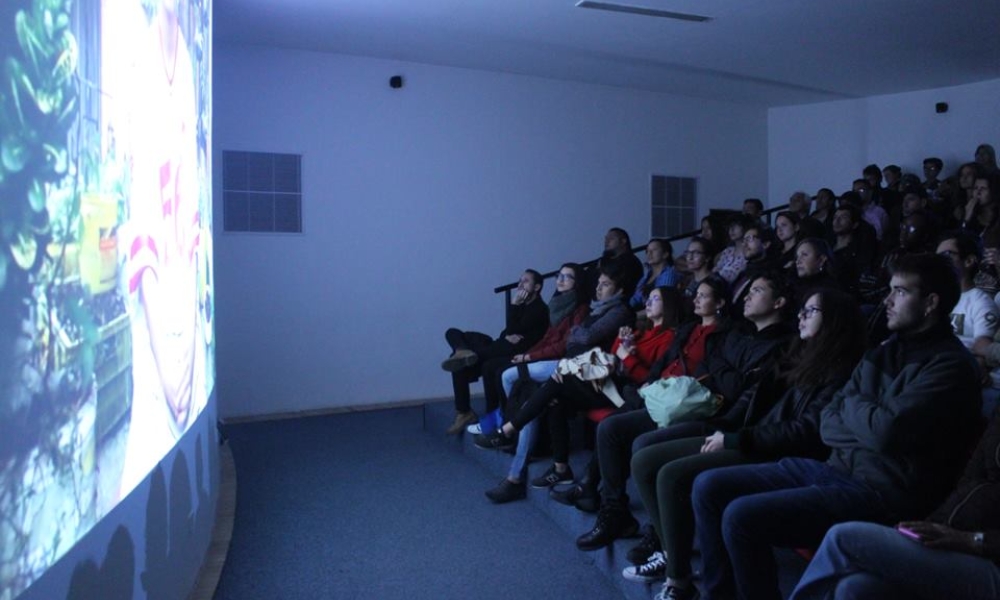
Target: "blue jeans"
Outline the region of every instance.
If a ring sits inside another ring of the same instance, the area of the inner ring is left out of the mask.
[[[737,597],[750,600],[781,600],[772,547],[807,548],[817,547],[827,530],[836,523],[853,520],[889,522],[891,518],[877,493],[867,485],[816,460],[800,458],[786,458],[776,463],[727,467],[706,471],[695,479],[692,495],[697,535],[703,559],[703,581],[702,600],[712,600]]]
[[[538,436],[538,419],[534,419],[522,428],[519,435],[516,451],[508,471],[508,479],[523,481],[526,472],[527,462]],[[529,376],[535,381],[542,383],[552,376],[559,361],[539,361],[527,364]],[[507,368],[502,374],[501,379],[505,395],[509,396],[510,391],[518,376],[516,367]]]
[[[870,523],[852,522],[834,526],[828,533],[792,595],[791,600],[833,599],[838,600],[890,600],[896,598],[919,599],[960,598],[964,600],[988,600],[1000,597],[1000,568],[988,559],[952,551],[929,549],[918,542],[905,537],[892,528]]]

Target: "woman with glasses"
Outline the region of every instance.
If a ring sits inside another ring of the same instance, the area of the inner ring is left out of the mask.
[[[587,315],[587,294],[579,290],[577,285],[585,276],[582,267],[576,263],[566,263],[561,266],[556,279],[556,291],[548,303],[550,324],[541,340],[524,352],[509,359],[503,357],[487,361],[483,367],[483,384],[487,413],[496,410],[509,395],[518,375],[517,363],[526,363],[527,371],[532,380],[543,382],[548,379],[559,359],[565,355],[567,337],[571,328],[580,324]],[[479,423],[467,426],[468,433],[480,434]]]
[[[687,314],[691,314],[693,307],[692,303],[700,285],[712,274],[712,264],[714,256],[714,247],[711,241],[701,236],[696,236],[691,239],[683,255],[686,273],[678,284],[678,288],[682,291],[686,302]]]
[[[694,478],[703,471],[722,466],[771,461],[787,456],[805,456],[823,458],[828,451],[819,436],[819,416],[822,409],[849,378],[864,350],[864,321],[855,300],[841,291],[824,289],[811,294],[798,314],[799,337],[756,387],[747,391],[725,416],[712,422],[717,429],[711,436],[673,440],[642,448],[632,458],[632,469],[643,503],[648,510],[663,551],[652,553],[645,564],[626,568],[623,574],[627,579],[648,582],[666,579],[658,598],[693,598],[696,594],[691,578],[691,562],[695,525],[690,496]]]

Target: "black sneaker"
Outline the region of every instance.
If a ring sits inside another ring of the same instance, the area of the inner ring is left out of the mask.
[[[575,484],[562,489],[551,488],[549,494],[550,498],[559,503],[569,506],[574,506],[576,500],[582,495],[586,493],[585,489],[582,484]]]
[[[652,554],[647,562],[640,565],[626,567],[622,573],[623,577],[632,581],[651,583],[664,580],[666,576],[666,559],[661,551],[657,551]]]
[[[628,561],[635,565],[640,565],[646,563],[654,552],[662,550],[660,542],[652,525],[647,524],[643,529],[643,536],[640,542],[635,546],[629,550],[626,557]]]
[[[581,483],[573,485],[561,490],[551,489],[549,494],[552,499],[559,503],[575,507],[583,512],[594,513],[598,512],[600,505],[600,497],[597,491],[590,486]]]
[[[485,449],[501,449],[507,447],[516,445],[516,439],[503,434],[502,430],[498,429],[496,431],[474,436],[474,443],[477,447]]]
[[[486,491],[485,494],[492,502],[500,504],[526,498],[526,487],[524,482],[514,483],[505,478],[495,487]]]
[[[530,481],[533,488],[549,488],[554,485],[571,483],[575,480],[571,469],[568,464],[562,473],[557,472],[554,463],[541,476]]]

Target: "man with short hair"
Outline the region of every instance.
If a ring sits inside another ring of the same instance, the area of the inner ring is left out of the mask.
[[[877,244],[874,226],[863,218],[862,206],[862,198],[857,192],[849,191],[842,194],[839,206],[834,215],[833,230],[835,238],[833,247],[835,256],[840,259],[842,255],[850,255],[852,263],[850,267],[857,276],[870,270],[874,260]],[[858,285],[854,281],[851,287]]]
[[[789,211],[798,215],[801,220],[809,216],[810,197],[803,191],[796,191],[789,197],[788,208]]]
[[[861,200],[861,209],[864,220],[871,224],[875,231],[875,236],[878,241],[882,241],[884,232],[887,227],[889,218],[887,211],[877,204],[875,198],[874,189],[868,181],[864,179],[858,179],[853,182],[853,191],[859,195]],[[879,179],[881,179],[881,174],[879,171]]]
[[[885,189],[890,191],[897,192],[900,190],[900,185],[902,177],[902,169],[897,165],[893,164],[887,166],[882,169],[882,172],[886,185]]]
[[[834,214],[836,208],[835,204],[836,198],[834,192],[828,188],[821,188],[816,194],[814,198],[815,204],[815,208],[810,217],[823,224],[823,225],[829,237],[832,233],[832,225]]]
[[[644,271],[641,261],[637,258],[632,250],[630,237],[626,230],[619,227],[611,227],[604,237],[604,252],[595,267],[588,270],[587,292],[593,295],[601,269],[605,267],[617,270],[623,274],[622,284],[623,294],[630,299],[635,292],[638,283],[643,275]]]
[[[692,497],[703,564],[703,598],[736,597],[755,600],[781,599],[772,547],[816,547],[832,524],[853,520],[891,523],[924,516],[949,493],[966,460],[970,443],[978,431],[981,401],[975,361],[950,330],[949,315],[959,298],[960,288],[951,263],[943,256],[922,254],[903,257],[895,267],[885,302],[889,328],[894,334],[884,344],[866,353],[849,381],[822,412],[820,429],[823,442],[833,450],[827,462],[791,457],[772,464],[720,468],[700,474],[695,481]]]
[[[949,259],[960,276],[961,296],[950,316],[951,323],[955,333],[965,346],[971,349],[975,343],[986,344],[992,343],[1000,322],[1000,315],[996,304],[991,296],[974,285],[974,278],[982,258],[977,240],[964,231],[953,231],[943,235],[938,243],[936,253]],[[986,372],[985,363],[981,363],[984,372]]]
[[[742,210],[743,214],[754,224],[762,224],[761,217],[764,209],[762,201],[757,198],[748,198],[744,200]]]
[[[774,267],[774,262],[769,254],[774,244],[774,232],[759,225],[754,225],[745,229],[743,237],[743,252],[746,259],[746,267],[734,282],[732,287],[733,309],[736,314],[742,314],[743,301],[751,282],[763,272]]]
[[[471,407],[470,384],[482,376],[481,367],[487,360],[500,357],[510,357],[523,352],[541,339],[549,325],[549,316],[547,306],[540,296],[543,285],[542,275],[534,269],[527,269],[520,278],[518,286],[507,312],[507,326],[496,340],[483,333],[450,328],[446,332],[446,339],[453,352],[442,364],[443,369],[452,373],[456,412],[454,421],[447,431],[448,435],[460,433],[466,426],[477,422],[478,417]]]
[[[937,191],[939,183],[938,177],[943,169],[943,162],[940,158],[934,157],[928,157],[923,160],[923,171],[925,179],[922,185],[927,191],[932,200],[937,197]]]
[[[928,200],[925,189],[919,187],[911,187],[903,189],[902,215],[904,218],[910,215],[928,208]]]

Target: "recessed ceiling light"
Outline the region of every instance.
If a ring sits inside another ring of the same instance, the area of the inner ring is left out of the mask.
[[[577,7],[626,13],[667,18],[678,20],[698,22],[703,22],[710,21],[712,17],[668,11],[658,9],[607,2],[603,2],[591,0],[579,0],[576,5]]]

